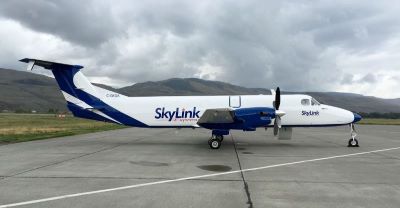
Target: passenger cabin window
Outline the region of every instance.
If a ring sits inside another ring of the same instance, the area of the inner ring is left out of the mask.
[[[302,105],[306,106],[310,105],[310,100],[308,99],[302,99],[301,102]]]
[[[312,98],[311,101],[311,105],[314,105],[312,106],[316,105],[320,105],[320,104],[316,99]]]

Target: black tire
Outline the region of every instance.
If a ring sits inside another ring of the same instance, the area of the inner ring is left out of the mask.
[[[209,145],[211,149],[219,149],[222,143],[220,139],[212,138],[214,139],[210,139]]]
[[[351,139],[353,138],[349,139],[348,143],[348,147],[359,147],[359,144],[357,139]]]
[[[216,139],[218,139],[222,142],[224,138],[223,135],[218,135],[217,134]]]

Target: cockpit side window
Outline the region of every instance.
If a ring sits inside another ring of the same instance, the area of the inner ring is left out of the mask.
[[[301,104],[305,106],[309,106],[310,104],[310,100],[308,99],[302,99],[301,102]]]
[[[311,101],[311,105],[314,105],[312,106],[316,105],[320,105],[320,104],[316,99],[312,98]]]

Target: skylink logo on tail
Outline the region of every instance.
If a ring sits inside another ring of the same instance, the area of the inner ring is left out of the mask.
[[[183,107],[182,109],[176,108],[176,110],[175,111],[171,111],[165,110],[165,107],[161,108],[158,108],[155,110],[156,116],[153,118],[158,119],[168,119],[168,121],[171,121],[177,119],[197,119],[201,116],[199,116],[200,111],[196,110],[196,107],[193,107],[193,109],[189,111],[186,111]]]

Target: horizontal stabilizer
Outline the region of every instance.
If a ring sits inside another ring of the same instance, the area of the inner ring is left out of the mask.
[[[35,59],[25,58],[20,60],[22,62],[28,63],[27,71],[28,70],[32,70],[34,66],[40,66],[46,69],[51,69],[49,70],[56,69],[63,69],[65,70],[74,68],[75,69],[79,69],[83,68],[83,66],[77,65],[72,65],[60,63],[47,61]]]

